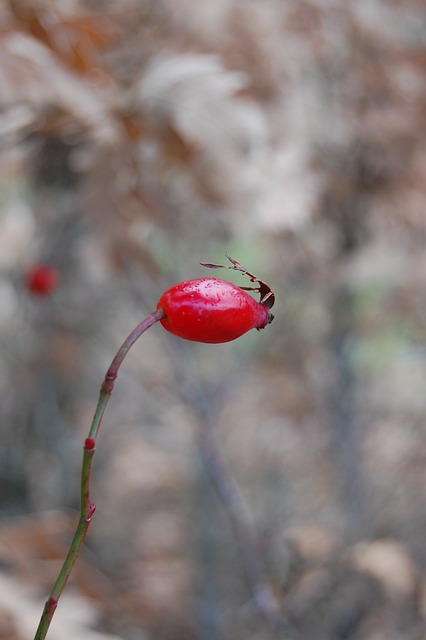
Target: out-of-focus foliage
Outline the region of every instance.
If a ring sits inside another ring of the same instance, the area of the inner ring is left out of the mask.
[[[310,0],[156,0],[10,0],[0,4],[0,452],[0,639],[29,638],[66,548],[77,505],[81,450],[102,378],[119,343],[154,306],[162,291],[177,281],[203,275],[199,261],[221,262],[226,251],[273,286],[277,299],[274,324],[226,346],[184,344],[155,326],[132,351],[120,375],[96,452],[93,492],[98,508],[87,543],[52,629],[52,637],[107,638],[268,640],[275,636],[253,607],[233,532],[199,461],[204,429],[213,431],[242,492],[259,535],[259,555],[282,610],[304,639],[421,639],[425,633],[426,599],[426,400],[425,322],[426,296],[426,10],[423,2],[368,0],[353,3]],[[59,271],[60,284],[51,296],[36,298],[25,287],[25,273],[35,264],[49,264]]]

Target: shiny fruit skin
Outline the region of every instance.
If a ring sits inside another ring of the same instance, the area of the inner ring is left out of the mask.
[[[175,335],[188,340],[206,343],[222,343],[232,341],[254,328],[261,329],[271,321],[266,306],[256,301],[253,297],[236,285],[227,281],[216,278],[199,278],[176,284],[163,293],[158,302],[157,309],[162,309],[165,315],[160,321],[164,328]]]
[[[59,275],[57,270],[52,266],[44,264],[36,264],[26,273],[26,286],[28,291],[34,295],[39,296],[46,296],[52,293],[58,285],[59,281]]]

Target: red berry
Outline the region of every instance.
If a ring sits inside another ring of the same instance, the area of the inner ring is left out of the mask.
[[[44,264],[39,264],[32,267],[26,274],[26,284],[28,291],[37,296],[46,296],[53,292],[59,282],[59,273],[54,267]]]
[[[162,294],[157,305],[157,309],[162,309],[165,315],[160,321],[164,328],[175,335],[188,340],[206,343],[222,343],[234,340],[254,328],[259,329],[265,327],[272,319],[267,306],[257,301],[245,291],[236,285],[217,278],[200,278],[192,280],[185,281],[175,285]]]

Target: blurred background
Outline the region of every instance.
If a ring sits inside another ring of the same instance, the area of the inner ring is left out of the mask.
[[[161,292],[178,281],[206,275],[199,262],[223,262],[225,251],[268,282],[277,295],[273,325],[225,345],[186,344],[155,325],[133,348],[120,373],[97,446],[92,483],[97,510],[87,542],[59,606],[49,637],[88,640],[269,640],[280,636],[256,606],[247,572],[252,561],[259,562],[256,585],[264,584],[298,637],[308,640],[422,640],[426,634],[426,393],[425,327],[426,313],[426,11],[423,1],[243,0],[7,0],[0,7],[0,640],[32,638],[45,600],[65,554],[78,516],[81,455],[103,376],[118,346],[139,321],[154,309]],[[217,480],[234,491],[219,498]],[[216,274],[246,285],[234,272]]]

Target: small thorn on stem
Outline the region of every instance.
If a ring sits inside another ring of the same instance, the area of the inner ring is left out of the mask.
[[[90,523],[92,519],[96,509],[96,505],[95,503],[91,503],[89,507],[88,513],[86,517],[85,516],[85,521],[86,523]]]
[[[95,438],[93,438],[89,437],[85,439],[84,448],[87,451],[94,451],[95,449],[96,442]]]
[[[117,374],[108,372],[106,375],[104,380],[101,386],[101,392],[102,392],[108,395],[111,395],[114,388],[114,383],[117,377]]]
[[[50,613],[55,611],[57,607],[58,603],[58,598],[53,596],[50,596],[47,601],[45,606],[46,612]]]

